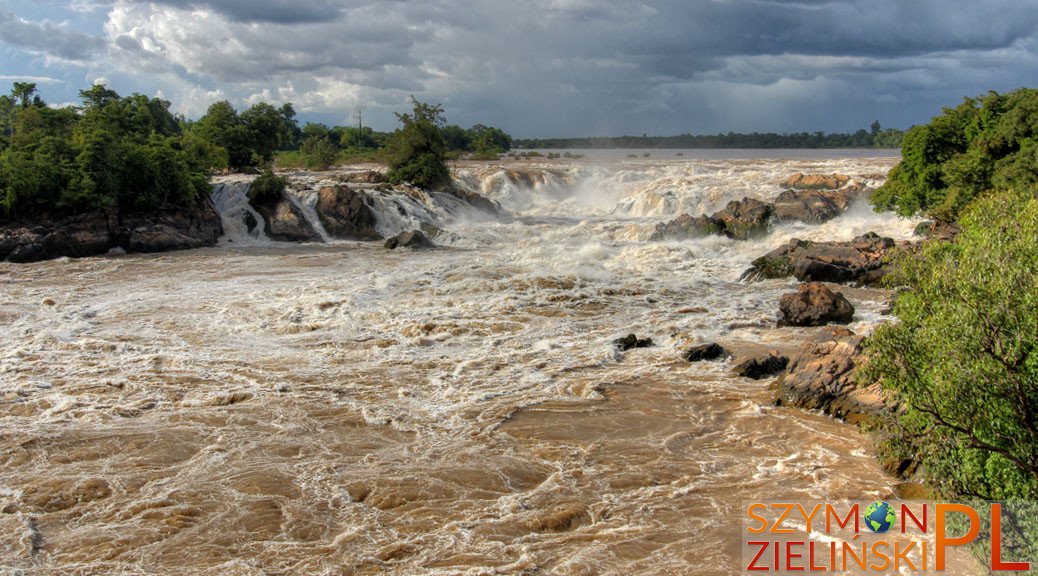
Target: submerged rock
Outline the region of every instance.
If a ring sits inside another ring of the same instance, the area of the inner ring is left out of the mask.
[[[322,188],[319,192],[316,210],[321,221],[328,233],[335,237],[342,238],[364,240],[380,239],[380,235],[375,229],[376,220],[374,214],[366,201],[366,195],[362,192],[354,190],[344,184]]]
[[[752,262],[752,266],[742,274],[742,280],[755,281],[788,277],[792,276],[803,282],[814,281],[837,283],[851,282],[862,285],[876,285],[889,271],[885,258],[896,245],[893,239],[880,237],[873,233],[868,233],[849,242],[813,242],[795,239]]]
[[[714,360],[725,357],[729,354],[723,347],[716,343],[709,343],[692,347],[681,356],[688,362],[696,362]]]
[[[435,249],[437,246],[430,240],[426,236],[421,230],[413,230],[411,231],[403,232],[387,240],[384,245],[386,249],[408,248],[415,250],[424,250]]]
[[[614,340],[613,344],[616,349],[622,352],[624,352],[634,348],[645,348],[653,346],[653,340],[650,338],[639,339],[635,334],[630,334],[624,337]]]
[[[789,362],[789,358],[780,354],[776,351],[770,351],[765,355],[740,358],[736,360],[736,364],[733,369],[733,373],[738,376],[745,377],[757,380],[777,374],[784,370]]]
[[[781,319],[777,322],[779,326],[823,326],[830,323],[845,324],[852,322],[855,310],[852,304],[840,293],[835,293],[819,281],[800,285],[797,292],[783,295],[780,300]]]
[[[821,411],[855,424],[881,417],[891,411],[885,404],[885,395],[878,386],[859,387],[856,378],[856,361],[862,350],[863,337],[841,327],[831,327],[814,340],[804,344],[793,358],[786,373],[778,379],[776,404]]]
[[[708,216],[701,216],[693,217],[686,213],[671,221],[658,224],[650,239],[654,241],[663,240],[683,240],[699,238],[724,232],[725,224]]]

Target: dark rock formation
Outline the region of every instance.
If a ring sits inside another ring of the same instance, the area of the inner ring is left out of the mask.
[[[422,250],[435,249],[436,245],[426,237],[426,236],[421,230],[414,230],[401,233],[387,240],[384,245],[386,249],[408,248],[415,250]]]
[[[740,358],[736,360],[736,364],[733,369],[733,373],[738,376],[745,377],[757,380],[777,374],[785,369],[789,362],[789,358],[781,355],[776,351],[770,351],[765,355]]]
[[[275,203],[253,206],[267,222],[266,233],[270,239],[280,241],[321,241],[320,235],[316,232],[296,205],[287,198],[283,197]]]
[[[746,239],[761,236],[767,233],[769,221],[773,212],[772,206],[758,200],[744,197],[741,201],[732,201],[722,210],[712,215],[711,219],[724,223],[724,234],[735,239]]]
[[[15,262],[31,262],[64,256],[81,257],[104,254],[117,247],[129,252],[155,252],[196,248],[215,245],[222,232],[221,219],[210,202],[203,202],[190,207],[164,206],[152,211],[120,214],[116,211],[88,213],[59,219],[42,218],[32,223],[10,222],[0,224],[0,260]]]
[[[833,174],[829,175],[821,174],[811,174],[807,175],[800,173],[796,173],[781,183],[781,186],[798,190],[834,190],[842,187],[850,181],[850,177],[842,174]]]
[[[386,178],[383,173],[373,170],[366,170],[368,171],[355,172],[344,174],[337,179],[341,182],[356,183],[378,184],[386,182]]]
[[[315,209],[325,228],[330,235],[341,238],[364,240],[372,240],[381,238],[375,229],[376,220],[373,212],[366,202],[366,195],[362,192],[356,191],[344,185],[322,188],[319,192],[319,198]]]
[[[832,219],[839,215],[842,211],[833,200],[824,193],[810,190],[789,190],[779,195],[774,205],[774,216],[777,221],[798,221],[815,224],[822,223]]]
[[[654,344],[651,338],[640,339],[634,334],[630,334],[624,337],[614,340],[613,344],[619,351],[624,352],[634,348],[645,348],[650,347]]]
[[[801,281],[817,281],[837,283],[851,282],[862,285],[875,285],[890,271],[884,259],[895,245],[893,239],[880,237],[872,232],[848,242],[831,242],[819,243],[794,239],[787,244],[753,261],[752,267],[743,273],[742,279],[752,281],[789,277],[793,276]]]
[[[831,323],[846,324],[852,321],[855,310],[853,306],[842,294],[833,292],[823,284],[818,282],[813,282],[800,285],[796,293],[786,294],[780,298],[780,309],[782,316],[778,322],[778,326],[823,326]]]
[[[780,377],[777,383],[777,404],[821,411],[857,424],[888,414],[890,409],[884,405],[885,396],[879,386],[859,387],[856,380],[855,361],[861,352],[863,338],[842,327],[830,327],[814,340],[803,345],[789,365],[787,372]]]
[[[688,362],[694,362],[714,360],[725,357],[729,354],[723,347],[715,343],[709,343],[692,347],[681,356]]]
[[[446,192],[464,201],[473,207],[492,215],[498,215],[500,210],[499,205],[494,201],[479,194],[465,190],[455,185],[451,185],[446,190]]]
[[[671,221],[658,224],[650,240],[683,240],[699,238],[714,234],[724,234],[725,224],[708,216],[702,216],[692,217],[686,213]]]

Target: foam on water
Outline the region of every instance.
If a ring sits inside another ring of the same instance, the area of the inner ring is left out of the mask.
[[[237,245],[253,236],[231,226],[235,248],[20,265],[0,264],[1,316],[10,329],[0,345],[0,377],[8,384],[0,411],[5,438],[0,449],[0,503],[36,517],[44,550],[0,559],[3,568],[102,573],[396,573],[733,574],[738,553],[725,526],[746,499],[880,497],[895,483],[875,464],[869,442],[854,429],[828,418],[774,406],[766,383],[731,377],[729,362],[684,363],[677,356],[691,342],[719,340],[733,347],[795,348],[800,331],[774,328],[778,297],[795,285],[791,280],[744,284],[737,279],[752,259],[792,238],[847,239],[867,230],[906,239],[914,224],[858,207],[822,226],[781,225],[760,241],[742,242],[717,237],[688,242],[647,242],[645,231],[683,211],[709,211],[747,195],[768,199],[782,191],[777,182],[795,171],[869,175],[890,168],[890,159],[650,161],[601,166],[551,164],[462,169],[461,183],[500,202],[504,214],[493,219],[452,194],[369,188],[380,234],[436,226],[438,243],[461,247],[425,252],[389,251],[374,243]],[[851,292],[861,330],[881,320],[883,293]],[[654,338],[656,347],[619,353],[610,341],[631,332]],[[321,181],[292,188],[297,205],[313,208]],[[247,191],[223,185],[221,214]],[[103,478],[109,491],[87,488]]]

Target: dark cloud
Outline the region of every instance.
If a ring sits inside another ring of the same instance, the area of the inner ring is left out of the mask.
[[[50,22],[33,22],[25,20],[12,13],[0,12],[0,42],[23,49],[70,61],[84,61],[93,57],[104,47],[105,42],[100,38],[79,32],[71,31]]]
[[[337,20],[343,11],[342,3],[324,0],[153,0],[157,4],[161,4],[184,9],[210,9],[238,22],[262,22],[288,24],[324,22]]]

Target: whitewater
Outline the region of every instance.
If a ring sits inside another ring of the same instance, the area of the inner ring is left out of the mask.
[[[859,205],[825,224],[781,223],[763,238],[743,242],[718,236],[689,241],[649,241],[656,224],[683,214],[711,213],[744,196],[770,201],[784,190],[778,183],[793,173],[841,173],[875,187],[898,159],[870,154],[748,155],[735,152],[685,156],[460,163],[453,169],[459,187],[497,202],[501,213],[493,216],[450,194],[370,188],[380,235],[422,228],[441,248],[431,251],[385,250],[380,243],[335,240],[320,226],[321,242],[295,244],[269,241],[262,226],[244,226],[247,184],[232,179],[215,185],[213,199],[224,220],[225,236],[216,248],[152,255],[123,255],[0,266],[0,382],[0,569],[29,574],[425,574],[738,574],[741,512],[745,501],[783,499],[871,499],[892,495],[898,481],[881,470],[870,442],[856,428],[820,415],[774,405],[770,383],[731,376],[731,361],[687,364],[679,354],[693,344],[717,341],[737,353],[774,349],[792,354],[811,329],[775,327],[779,296],[795,289],[796,281],[739,282],[750,261],[793,238],[837,241],[869,232],[909,240],[917,223]],[[858,312],[850,329],[864,334],[886,318],[887,292],[846,288]],[[316,192],[338,174],[290,174],[289,198],[308,221],[316,221]],[[629,332],[654,339],[655,346],[621,353],[611,343]]]

